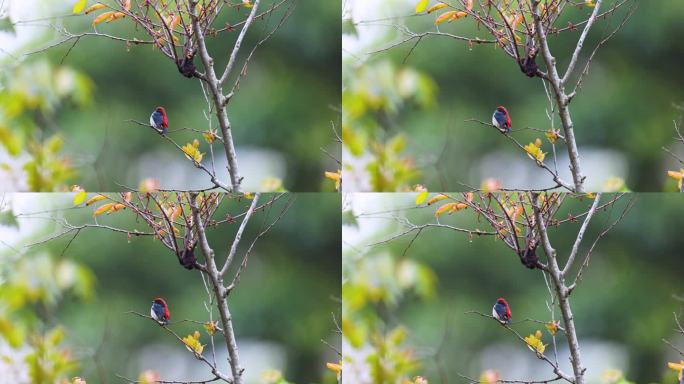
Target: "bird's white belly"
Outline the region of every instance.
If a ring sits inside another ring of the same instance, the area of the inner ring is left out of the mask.
[[[497,120],[496,119],[495,115],[492,115],[492,125],[493,125],[498,128],[501,128]]]

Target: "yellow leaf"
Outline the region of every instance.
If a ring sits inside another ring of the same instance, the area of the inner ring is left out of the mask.
[[[682,190],[682,185],[684,181],[684,169],[680,169],[680,171],[679,172],[673,171],[668,171],[668,176],[678,181],[678,186],[679,190]]]
[[[551,144],[556,144],[559,135],[558,131],[551,129],[549,129],[545,134],[546,138],[548,139]]]
[[[525,150],[531,158],[535,160],[540,164],[544,161],[546,153],[542,152],[541,147],[541,139],[536,139],[535,143],[530,143],[524,147]]]
[[[91,198],[86,202],[86,206],[89,206],[98,201],[100,201],[108,198],[106,196],[101,194],[97,194]]]
[[[681,360],[680,363],[676,363],[668,362],[668,367],[671,369],[676,371],[678,375],[678,379],[681,383],[683,374],[684,366],[684,360]]]
[[[542,335],[541,331],[537,330],[534,335],[530,335],[524,338],[530,349],[536,352],[540,355],[544,353],[546,345],[543,344],[541,340]]]
[[[110,210],[115,204],[116,203],[106,203],[108,204],[104,204],[96,209],[93,214],[94,217],[99,215]]]
[[[253,8],[253,5],[250,0],[242,0],[243,6],[247,8]]]
[[[427,12],[428,14],[438,10],[441,9],[448,7],[448,5],[444,3],[440,2],[427,9]]]
[[[427,205],[431,205],[439,201],[440,201],[444,200],[448,198],[448,196],[444,194],[439,194],[428,200]]]
[[[204,325],[204,327],[207,333],[211,336],[212,336],[216,333],[217,329],[217,325],[216,321],[212,321],[210,322],[206,322]]]
[[[545,326],[546,328],[552,336],[556,336],[557,332],[559,328],[559,323],[556,321],[548,321]]]
[[[427,189],[424,185],[419,184],[414,187],[414,192],[419,192],[416,197],[415,201],[416,205],[419,205],[423,203],[427,198],[429,193]]]
[[[200,344],[199,340],[200,336],[199,332],[195,331],[193,335],[189,335],[183,338],[182,340],[187,347],[190,351],[196,353],[197,355],[201,355],[203,351],[204,345]]]
[[[341,377],[342,367],[341,361],[338,365],[338,363],[333,363],[327,362],[326,365],[327,368],[335,373],[338,379]]]
[[[73,204],[75,205],[79,205],[84,202],[87,196],[86,192],[82,187],[78,186],[73,186],[72,191],[76,193],[73,199]]]
[[[199,140],[195,139],[192,144],[189,143],[183,146],[182,149],[188,159],[193,160],[197,165],[202,162],[203,154],[198,150],[199,144]]]
[[[79,0],[74,4],[73,8],[73,12],[74,14],[78,14],[82,12],[86,5],[87,4],[87,0]]]
[[[217,136],[215,131],[208,130],[202,133],[202,134],[205,139],[209,144],[213,144]]]
[[[107,6],[101,3],[95,3],[95,4],[87,8],[84,13],[87,14],[106,7]]]
[[[420,13],[424,12],[427,8],[429,4],[429,0],[420,0],[417,4],[415,8],[415,11],[416,13]]]
[[[338,172],[325,172],[325,177],[328,179],[335,181],[335,187],[338,192],[341,184],[341,170],[336,171]]]
[[[684,170],[680,171],[682,172],[670,171],[667,172],[668,176],[676,180],[681,180],[684,176]]]
[[[585,0],[585,5],[589,7],[593,8],[597,5],[594,2],[594,0]]]
[[[105,12],[99,15],[93,20],[92,25],[93,27],[109,19],[113,16],[115,12],[111,11],[107,12]]]

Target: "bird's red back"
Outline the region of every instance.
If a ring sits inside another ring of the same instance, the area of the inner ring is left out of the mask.
[[[511,128],[511,120],[509,114],[507,110],[504,106],[498,106],[497,109],[499,109],[505,114],[506,118],[506,122],[509,128],[510,126]]]
[[[510,308],[507,302],[504,298],[500,298],[496,301],[503,303],[506,309],[506,313],[509,318],[511,317],[511,313]]]
[[[160,106],[161,107],[157,107],[157,111],[159,111],[162,115],[163,119],[162,126],[165,128],[169,127],[168,126],[168,121],[167,116],[165,110],[165,108]]]
[[[160,297],[157,297],[153,300],[163,305],[165,313],[165,319],[169,320],[170,316],[169,310],[167,304],[164,299]]]

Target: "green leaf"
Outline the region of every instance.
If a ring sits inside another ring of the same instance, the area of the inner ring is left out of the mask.
[[[10,18],[7,16],[8,17],[4,17],[0,18],[0,31],[15,34],[15,31],[14,26]]]
[[[349,209],[342,212],[342,224],[358,228],[358,223],[354,214],[352,210],[350,209]]]
[[[343,20],[342,25],[342,33],[346,35],[357,36],[358,36],[358,33],[353,21],[351,18],[347,18]]]
[[[0,212],[0,226],[12,227],[18,229],[19,225],[15,215],[14,215],[13,211],[9,210],[5,210],[7,211]]]
[[[87,0],[78,0],[74,5],[73,9],[73,13],[76,14],[78,14],[82,12],[87,4]]]

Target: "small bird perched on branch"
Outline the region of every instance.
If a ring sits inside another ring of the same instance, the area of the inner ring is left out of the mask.
[[[158,297],[153,300],[150,312],[151,317],[155,320],[161,325],[165,325],[168,324],[170,316],[169,311],[167,304],[164,299]]]
[[[507,302],[504,298],[499,298],[494,306],[492,310],[492,316],[496,319],[503,324],[510,324],[511,318],[511,311],[509,306]]]
[[[166,113],[165,108],[160,106],[161,107],[157,107],[150,117],[150,125],[154,128],[158,130],[163,135],[167,134],[168,128],[168,121]]]
[[[509,133],[511,130],[511,120],[508,112],[506,108],[502,106],[498,106],[494,112],[492,116],[492,125],[498,129],[503,133]]]

